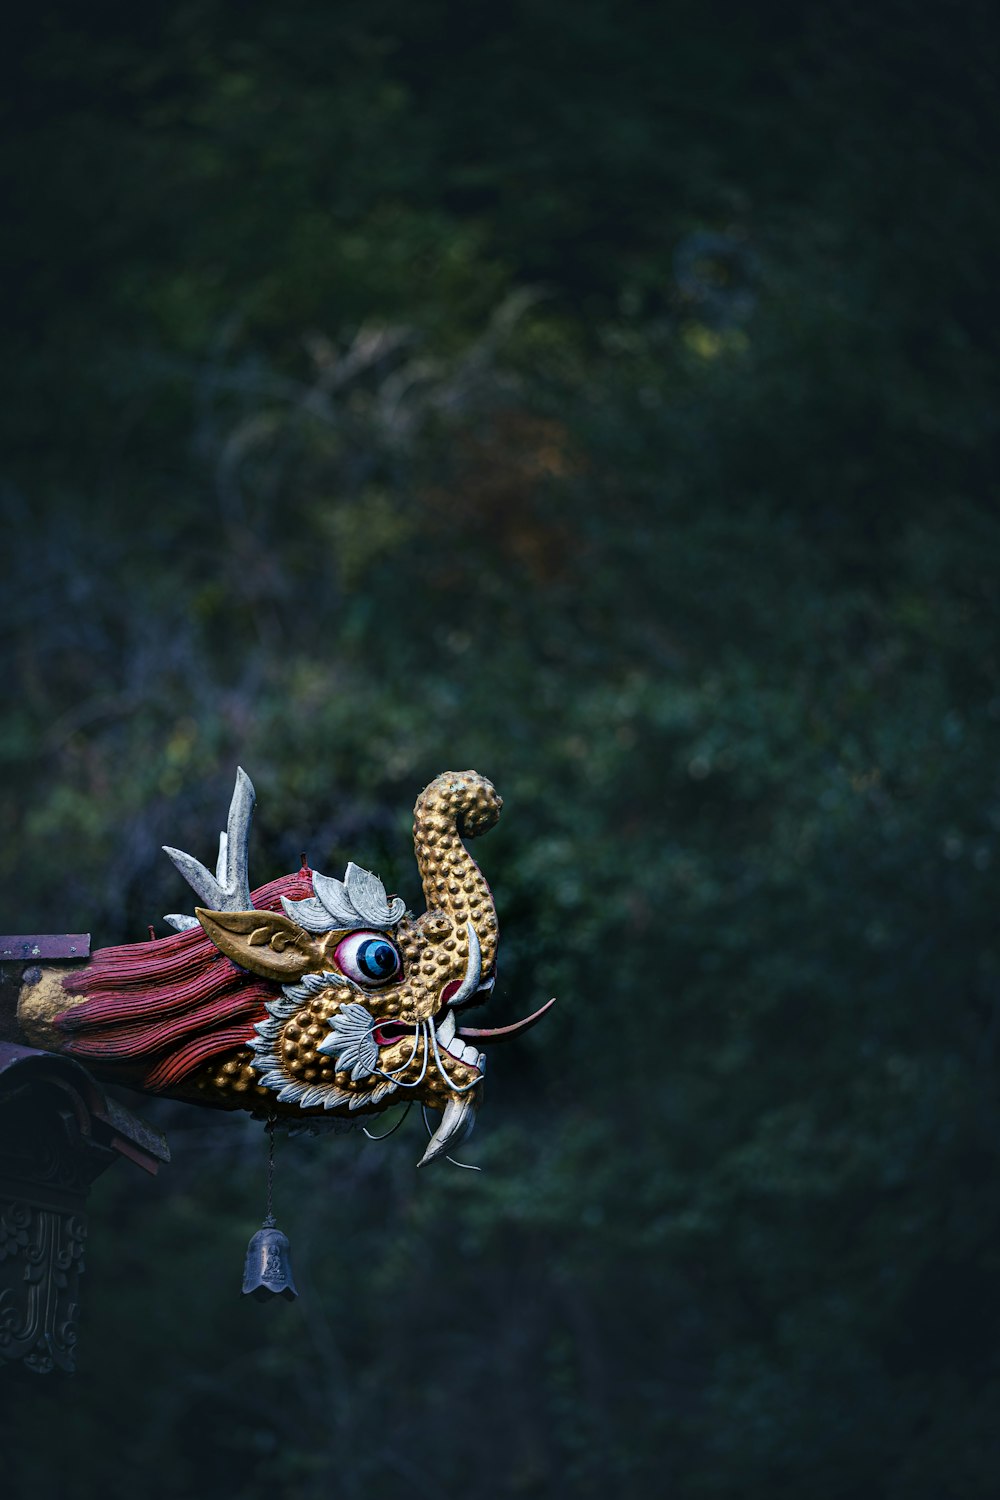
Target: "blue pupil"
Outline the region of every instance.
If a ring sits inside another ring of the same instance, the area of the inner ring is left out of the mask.
[[[362,973],[372,980],[380,980],[390,977],[396,970],[398,961],[396,952],[392,945],[385,941],[372,939],[362,944],[358,952],[356,961]]]

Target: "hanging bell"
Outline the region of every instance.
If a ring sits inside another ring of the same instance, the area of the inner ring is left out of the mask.
[[[242,1289],[243,1294],[253,1296],[256,1300],[264,1301],[273,1296],[281,1296],[290,1301],[298,1296],[291,1269],[289,1241],[285,1234],[279,1230],[271,1219],[252,1237],[247,1250]]]

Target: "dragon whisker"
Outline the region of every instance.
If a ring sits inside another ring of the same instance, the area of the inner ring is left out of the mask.
[[[417,1053],[422,1030],[425,1023],[421,1023],[415,1029],[414,1044],[410,1055],[402,1066],[395,1070],[384,1070],[378,1067],[375,1071],[381,1076],[396,1082],[400,1077],[411,1065]],[[381,1023],[376,1020],[369,1029],[369,1035],[373,1034]],[[426,1048],[425,1050],[424,1067],[417,1082],[421,1082],[426,1072]],[[404,1087],[415,1086],[403,1083]]]
[[[389,1130],[379,1134],[372,1133],[367,1127],[362,1126],[362,1132],[369,1140],[376,1141],[380,1141],[386,1139],[397,1131],[405,1121],[412,1107],[414,1101],[410,1100],[406,1105],[399,1119],[391,1126]]]

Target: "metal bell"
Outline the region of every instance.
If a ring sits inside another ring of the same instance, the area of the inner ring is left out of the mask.
[[[243,1295],[252,1295],[256,1300],[264,1301],[273,1296],[281,1296],[290,1301],[298,1295],[291,1270],[289,1241],[285,1234],[275,1227],[272,1220],[253,1235],[247,1250],[242,1289]]]

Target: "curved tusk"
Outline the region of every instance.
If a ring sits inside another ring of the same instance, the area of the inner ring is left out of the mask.
[[[456,1034],[464,1040],[487,1044],[496,1041],[500,1041],[523,1034],[537,1024],[556,1002],[554,997],[533,1014],[521,1020],[502,1027],[494,1028],[483,1028],[463,1027],[457,1028]]]
[[[474,1127],[477,1102],[476,1094],[465,1094],[459,1097],[451,1097],[445,1106],[440,1123],[429,1141],[423,1156],[418,1164],[421,1168],[443,1155],[468,1137]]]
[[[478,936],[471,922],[466,922],[469,945],[469,956],[465,976],[458,990],[448,998],[447,1004],[453,1008],[463,1005],[478,990],[482,975],[481,947]]]

